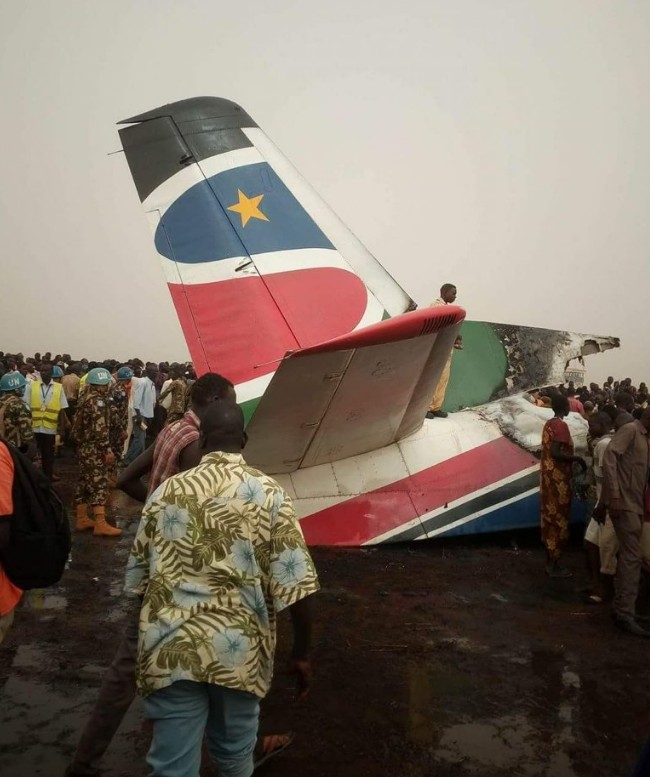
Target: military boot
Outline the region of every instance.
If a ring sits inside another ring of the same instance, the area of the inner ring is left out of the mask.
[[[80,503],[76,505],[76,512],[75,531],[83,531],[89,529],[93,529],[95,526],[95,522],[89,518],[88,511],[88,505],[85,503]]]
[[[121,529],[114,527],[107,522],[105,516],[105,506],[95,505],[93,508],[93,513],[95,518],[94,531],[94,535],[105,536],[117,536],[121,535],[122,531]]]

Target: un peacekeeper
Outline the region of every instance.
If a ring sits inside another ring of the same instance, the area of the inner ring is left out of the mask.
[[[123,531],[108,524],[105,515],[105,506],[108,498],[109,488],[108,478],[109,472],[115,461],[115,456],[110,443],[111,412],[107,394],[112,379],[108,369],[99,367],[93,369],[88,373],[86,389],[80,397],[73,425],[72,436],[78,447],[79,465],[79,477],[76,495],[76,530],[81,531],[92,528],[95,535],[106,536],[119,536]],[[94,519],[89,518],[88,509],[91,505]]]
[[[31,412],[23,400],[25,388],[27,381],[21,373],[16,371],[4,374],[0,380],[0,432],[7,442],[13,445],[24,453],[32,446],[34,438]]]
[[[123,366],[114,375],[114,380],[108,391],[108,400],[110,412],[110,427],[109,432],[110,446],[116,459],[109,469],[109,487],[114,488],[117,482],[117,465],[122,457],[128,432],[129,416],[129,406],[131,383],[133,372],[129,367]]]
[[[117,459],[121,458],[121,454],[127,435],[129,416],[129,404],[131,381],[133,377],[133,370],[127,366],[123,366],[116,372],[116,381],[110,389],[110,402],[111,416],[110,437],[111,447]]]

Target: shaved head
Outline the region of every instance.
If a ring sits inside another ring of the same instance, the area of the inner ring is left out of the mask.
[[[224,400],[212,402],[201,419],[201,449],[204,454],[214,451],[240,452],[246,443],[246,436],[244,430],[245,425],[243,412],[237,404]]]

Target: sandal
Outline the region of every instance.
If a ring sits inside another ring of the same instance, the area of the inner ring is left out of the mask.
[[[295,737],[295,732],[289,732],[286,734],[273,734],[265,736],[258,736],[254,752],[254,768],[257,769],[271,758],[277,755],[286,749],[293,741]]]

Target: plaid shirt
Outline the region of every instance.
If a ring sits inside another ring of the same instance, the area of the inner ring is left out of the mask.
[[[179,457],[183,449],[199,438],[199,429],[200,423],[199,419],[193,411],[189,410],[182,419],[163,429],[156,439],[153,458],[154,462],[148,488],[148,496],[163,482],[179,472]]]

